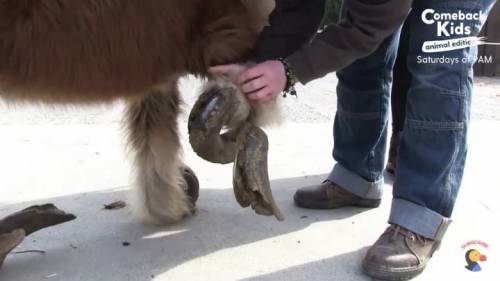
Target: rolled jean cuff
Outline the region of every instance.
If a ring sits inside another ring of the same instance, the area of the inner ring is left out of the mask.
[[[328,180],[336,184],[342,188],[360,197],[367,199],[381,199],[382,195],[384,180],[382,179],[378,181],[374,182],[370,182],[365,179],[346,169],[340,165],[336,164],[328,177]]]
[[[394,198],[392,202],[391,212],[390,214],[389,223],[398,225],[415,233],[429,239],[436,240],[440,239],[442,228],[443,225],[449,223],[449,219],[432,210],[425,207],[403,199],[398,198]]]

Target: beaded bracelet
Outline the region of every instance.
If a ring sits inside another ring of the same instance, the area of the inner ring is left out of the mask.
[[[295,89],[295,85],[298,81],[298,80],[294,74],[290,65],[288,61],[284,58],[279,57],[281,58],[276,59],[279,61],[283,64],[285,71],[286,79],[286,83],[285,88],[283,92],[283,97],[286,98],[288,94],[293,96],[298,97],[297,93]]]

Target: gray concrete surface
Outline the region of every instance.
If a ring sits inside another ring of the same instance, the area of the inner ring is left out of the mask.
[[[330,154],[332,145],[331,126],[335,105],[334,77],[330,76],[301,89],[300,99],[287,98],[285,108],[287,120],[283,126],[267,130],[270,140],[269,170],[275,196],[287,219],[281,223],[272,218],[258,216],[248,209],[241,209],[235,201],[231,187],[231,167],[208,163],[196,157],[187,144],[186,115],[180,118],[186,161],[198,174],[202,186],[197,215],[171,227],[154,227],[142,224],[133,216],[130,208],[113,211],[102,211],[103,205],[118,200],[131,201],[130,159],[126,157],[120,124],[122,104],[81,109],[41,108],[32,106],[0,106],[0,217],[35,203],[54,202],[60,207],[77,215],[78,220],[31,235],[17,250],[42,250],[47,253],[12,254],[8,257],[0,274],[0,281],[52,280],[56,281],[195,280],[323,280],[358,281],[371,280],[362,274],[359,264],[366,250],[384,230],[390,207],[392,178],[388,177],[382,207],[369,211],[352,208],[329,211],[315,211],[296,208],[291,199],[296,188],[320,182],[333,164]],[[500,152],[500,79],[477,79],[468,163],[463,186],[455,209],[454,220],[441,250],[437,252],[427,270],[415,280],[498,280],[500,234],[497,228],[499,215],[498,198],[500,185],[498,180]],[[482,272],[472,273],[464,269],[465,262],[462,244],[471,240],[486,241],[491,247],[482,251],[489,256]],[[199,83],[191,78],[181,82],[188,109],[193,100]],[[122,242],[129,242],[131,246],[123,247]]]

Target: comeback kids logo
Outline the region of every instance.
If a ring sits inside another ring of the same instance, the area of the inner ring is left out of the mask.
[[[465,253],[465,261],[466,263],[465,268],[472,272],[478,272],[482,270],[481,263],[487,262],[487,257],[484,253],[489,247],[489,245],[482,241],[470,241],[461,246]]]
[[[432,9],[426,9],[422,14],[422,21],[428,25],[434,25],[436,28],[436,35],[443,38],[442,40],[430,41],[424,42],[422,49],[423,53],[431,53],[448,51],[460,49],[478,45],[500,45],[500,43],[486,42],[484,38],[472,36],[473,26],[469,26],[468,23],[475,23],[482,19],[483,15],[482,12],[470,13],[465,13],[459,10],[459,11],[451,13],[438,13]],[[451,36],[460,36],[460,38],[446,39]]]

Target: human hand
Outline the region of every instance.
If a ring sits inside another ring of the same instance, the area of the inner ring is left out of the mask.
[[[210,74],[215,75],[224,76],[232,82],[240,87],[243,93],[245,93],[250,100],[263,103],[273,100],[282,93],[286,85],[286,79],[285,69],[282,63],[276,60],[277,61],[269,61],[250,67],[239,64],[234,64],[215,66],[209,69]]]
[[[249,68],[241,73],[238,78],[237,83],[240,87],[243,93],[245,93],[250,100],[262,103],[268,102],[274,99],[284,91],[287,80],[284,65],[279,61],[273,60],[271,61],[267,61]]]

